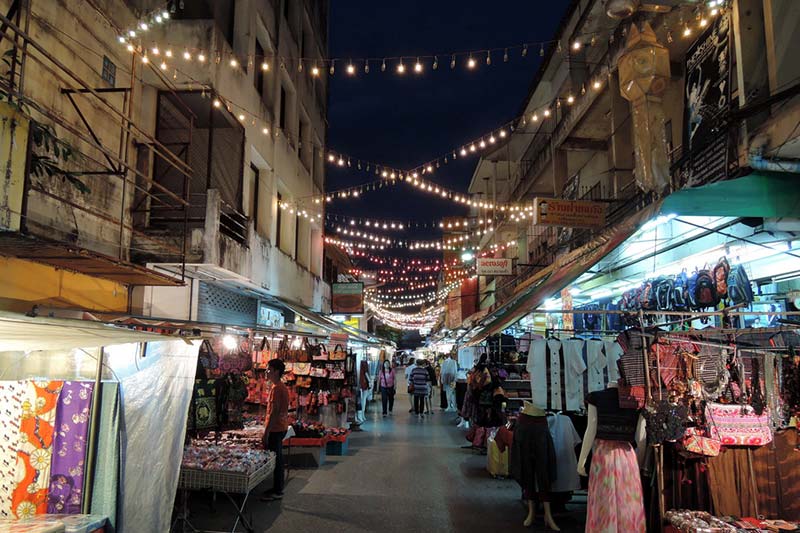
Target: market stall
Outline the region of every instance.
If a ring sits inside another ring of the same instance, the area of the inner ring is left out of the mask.
[[[6,518],[21,519],[36,515],[90,512],[108,519],[107,531],[165,530],[169,528],[181,456],[186,416],[189,406],[199,343],[87,321],[25,316],[0,311],[0,390],[0,415],[4,434],[0,448],[5,480],[16,480],[0,489],[0,513]],[[151,439],[157,420],[173,420],[175,424],[158,424],[160,439]]]

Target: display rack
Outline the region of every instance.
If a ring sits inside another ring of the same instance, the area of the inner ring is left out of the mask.
[[[191,531],[197,533],[221,533],[223,532],[196,529],[188,520],[188,499],[187,495],[188,491],[210,490],[224,494],[236,509],[237,517],[230,532],[235,533],[240,521],[248,533],[254,533],[254,529],[250,522],[244,514],[244,510],[249,498],[250,492],[265,480],[274,472],[275,464],[275,454],[270,454],[266,462],[256,470],[248,472],[215,471],[181,467],[178,484],[178,489],[183,492],[182,503],[182,513],[175,522],[182,522],[182,531]],[[235,501],[232,494],[243,494],[244,497],[240,505]]]

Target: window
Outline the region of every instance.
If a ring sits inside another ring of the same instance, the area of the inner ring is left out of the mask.
[[[106,56],[103,57],[102,74],[102,79],[108,83],[111,87],[115,87],[116,71],[116,65]]]
[[[227,20],[224,21],[224,36],[229,45],[233,48],[233,40],[235,29],[235,0],[230,0],[228,3],[228,11],[225,15],[227,16]]]
[[[287,94],[285,88],[281,85],[280,100],[280,106],[279,127],[285,134],[286,130],[286,116],[288,107],[287,102]]]
[[[256,61],[255,72],[255,86],[260,99],[264,99],[265,72],[260,66],[262,62],[266,61],[264,50],[259,41],[256,39],[255,48]]]
[[[282,200],[282,195],[279,193],[277,193],[277,203],[278,207],[277,211],[276,228],[276,235],[275,242],[277,248],[280,248],[281,244],[282,222],[283,214],[283,209],[281,208]]]
[[[242,207],[244,214],[252,220],[254,225],[254,229],[257,231],[258,227],[258,217],[259,203],[258,199],[259,195],[259,168],[250,163],[249,173],[247,185],[245,193],[246,194],[245,203]]]
[[[300,235],[300,217],[298,214],[295,219],[295,234],[294,257],[296,261],[298,257]]]

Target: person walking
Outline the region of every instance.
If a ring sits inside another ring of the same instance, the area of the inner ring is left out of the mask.
[[[383,362],[383,367],[379,375],[379,385],[381,394],[382,408],[382,416],[385,417],[393,411],[395,392],[396,394],[396,388],[394,370],[388,360]]]
[[[404,373],[406,382],[409,387],[411,384],[411,373],[415,367],[415,359],[411,358],[406,366]],[[410,404],[409,413],[414,413],[414,395],[409,392],[409,398]]]
[[[424,360],[418,359],[415,366],[410,373],[410,391],[413,396],[414,408],[414,414],[420,418],[424,418],[425,400],[429,393],[429,383],[430,377]]]
[[[268,398],[264,434],[262,440],[265,448],[275,453],[275,464],[273,482],[273,487],[262,496],[260,500],[267,501],[279,500],[283,497],[284,481],[283,440],[288,429],[288,419],[289,399],[288,390],[281,379],[285,369],[285,363],[279,359],[273,359],[268,362],[266,372],[266,378],[272,385]]]
[[[438,382],[437,381],[435,369],[430,361],[426,360],[426,370],[428,373],[429,378],[429,382],[428,393],[425,400],[426,408],[426,414],[433,414],[433,404],[432,400],[435,388]]]
[[[444,390],[447,400],[447,405],[445,411],[450,412],[456,411],[455,386],[458,369],[458,365],[455,359],[455,354],[451,352],[450,356],[443,361],[441,367],[441,376],[440,380],[443,391]]]

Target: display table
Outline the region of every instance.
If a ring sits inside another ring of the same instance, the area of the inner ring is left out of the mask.
[[[315,468],[324,464],[326,460],[326,447],[329,440],[328,436],[316,438],[308,438],[296,437],[288,438],[283,441],[283,445],[287,448],[287,464],[294,467],[308,467]]]
[[[102,533],[107,522],[107,517],[99,515],[62,515],[38,515],[30,518],[17,520],[9,519],[0,519],[0,533],[55,533],[59,532],[68,533]]]
[[[326,448],[327,455],[338,456],[347,456],[350,433],[348,430],[346,433],[338,435],[328,435],[328,442]]]
[[[193,532],[204,531],[196,529],[188,520],[188,491],[208,490],[223,493],[236,510],[237,517],[230,532],[235,532],[240,520],[246,531],[253,532],[253,527],[243,513],[251,491],[273,474],[275,466],[275,456],[272,452],[259,451],[263,460],[255,467],[240,471],[228,470],[217,470],[206,468],[196,468],[185,464],[181,466],[178,485],[178,489],[182,491],[182,512],[175,521],[182,522],[185,531],[187,525]],[[241,505],[237,503],[231,494],[240,494],[244,495]]]

